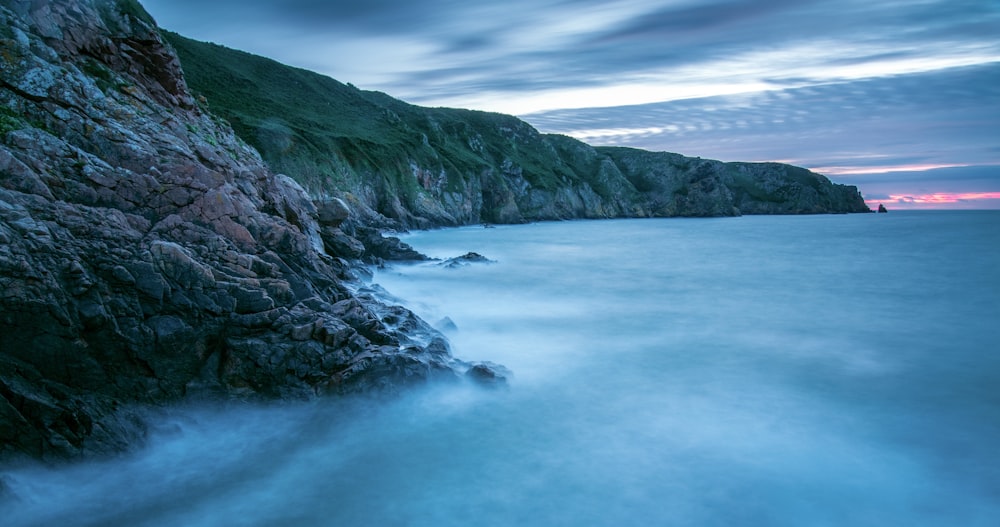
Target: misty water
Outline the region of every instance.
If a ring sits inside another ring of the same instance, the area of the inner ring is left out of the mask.
[[[994,526],[1000,520],[1000,212],[894,212],[880,215],[585,221],[416,232],[403,238],[419,250],[440,259],[475,251],[496,261],[451,269],[431,264],[397,265],[376,272],[374,280],[431,323],[448,317],[457,329],[447,332],[456,357],[502,363],[514,372],[507,390],[491,391],[459,383],[437,385],[388,400],[326,400],[255,407],[225,405],[162,410],[147,448],[119,459],[55,468],[16,466],[0,470],[7,494],[0,502],[2,525],[215,525],[444,526],[581,525]]]

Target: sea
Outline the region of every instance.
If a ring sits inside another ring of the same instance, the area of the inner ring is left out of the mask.
[[[882,214],[578,221],[411,232],[403,240],[439,261],[381,267],[366,287],[408,307],[445,332],[458,359],[499,363],[512,372],[505,388],[489,389],[464,382],[441,382],[391,397],[289,402],[260,406],[230,404],[194,405],[160,410],[147,447],[119,458],[53,467],[30,465],[0,467],[0,523],[8,527],[53,525],[206,526],[990,526],[1000,525],[1000,211],[894,211]],[[491,261],[449,266],[443,260],[473,251]]]

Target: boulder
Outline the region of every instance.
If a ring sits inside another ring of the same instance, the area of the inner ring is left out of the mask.
[[[500,365],[490,362],[478,362],[472,364],[465,373],[466,378],[481,386],[489,388],[503,388],[508,386],[508,380],[512,375],[508,369]]]
[[[364,258],[370,262],[376,262],[384,260],[393,261],[425,261],[430,259],[395,236],[386,236],[378,229],[366,227],[357,227],[356,232],[358,237],[365,247]]]
[[[317,203],[318,218],[320,225],[336,228],[342,226],[340,225],[350,217],[350,209],[344,201],[338,198],[330,198]]]
[[[495,261],[489,259],[484,256],[474,252],[470,252],[461,256],[450,258],[440,263],[439,265],[450,268],[454,268],[463,267],[474,264],[488,264],[495,263]]]

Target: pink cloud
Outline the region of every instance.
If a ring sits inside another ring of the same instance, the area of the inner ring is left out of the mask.
[[[812,171],[826,175],[838,176],[847,175],[855,175],[882,174],[900,172],[919,172],[947,168],[956,168],[967,167],[970,165],[964,164],[912,164],[910,165],[886,166],[832,166],[811,168]]]
[[[893,205],[903,208],[1000,208],[1000,192],[974,192],[956,193],[939,192],[927,194],[889,194],[888,199],[878,199],[866,200],[870,207],[875,208],[880,204]],[[989,203],[990,200],[997,200],[999,203]]]

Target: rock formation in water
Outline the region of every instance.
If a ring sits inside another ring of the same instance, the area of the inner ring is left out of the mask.
[[[0,457],[15,455],[55,458],[120,451],[145,433],[135,408],[200,395],[245,398],[305,398],[328,393],[387,390],[434,377],[455,378],[471,366],[454,361],[442,336],[407,310],[358,292],[348,260],[364,257],[370,250],[340,227],[351,211],[339,199],[312,200],[294,179],[270,172],[254,149],[243,142],[222,120],[202,110],[188,89],[178,61],[147,14],[132,0],[0,0],[0,309]],[[399,257],[406,246],[366,231],[368,239],[383,244],[377,257]],[[472,370],[471,378],[490,377],[485,365]]]
[[[465,267],[476,264],[488,264],[496,262],[480,254],[474,252],[470,252],[457,257],[449,258],[438,264],[441,266],[449,268],[456,268]]]
[[[516,117],[476,111],[417,107],[377,92],[364,91],[323,76],[221,46],[194,41],[169,32],[164,34],[176,48],[193,89],[204,96],[211,110],[231,122],[238,135],[256,147],[271,167],[291,175],[313,194],[337,195],[348,201],[365,224],[408,228],[481,223],[513,223],[537,220],[626,217],[870,212],[856,187],[833,184],[827,178],[798,167],[776,163],[724,163],[668,153],[618,148],[596,148],[566,136],[542,134]]]
[[[882,204],[880,203],[877,210],[878,213],[887,213],[888,211],[886,207]]]

